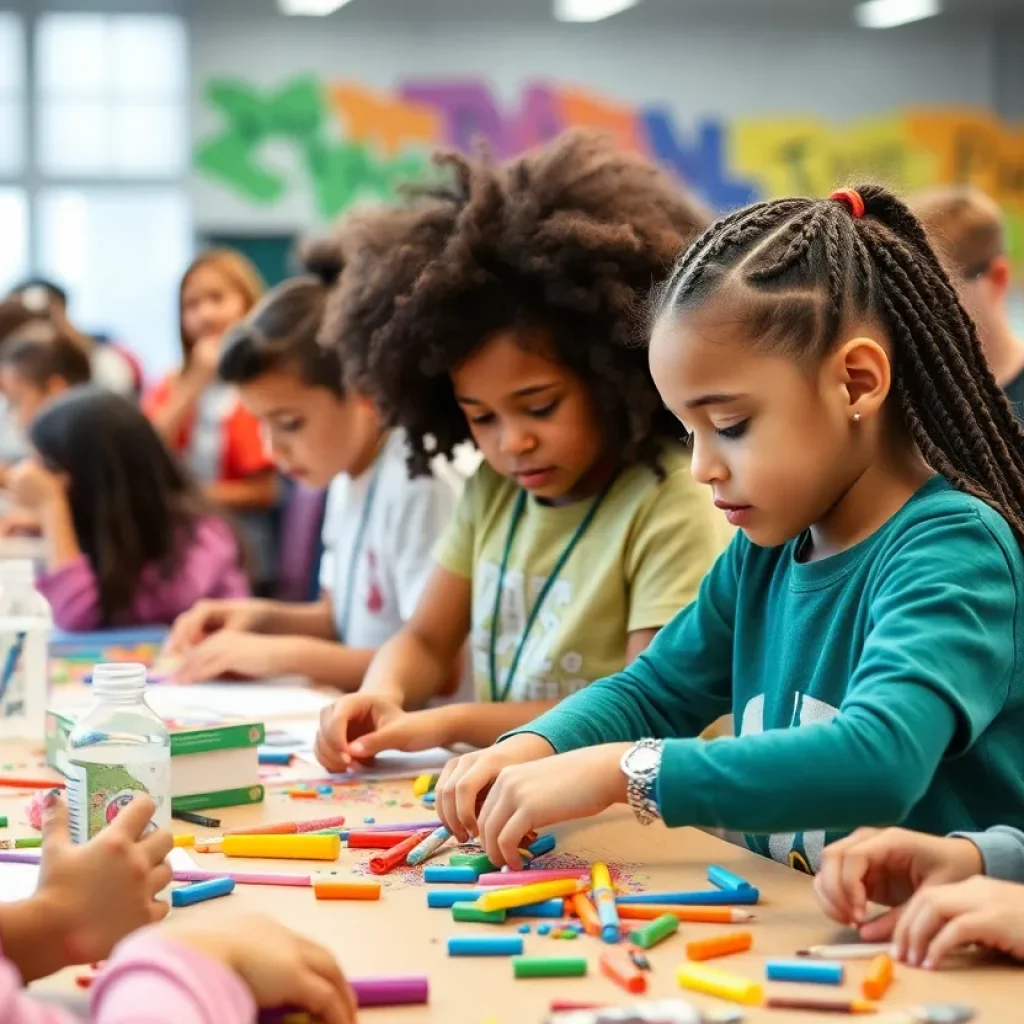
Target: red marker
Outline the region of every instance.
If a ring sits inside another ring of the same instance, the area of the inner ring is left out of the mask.
[[[414,831],[382,832],[358,832],[352,831],[348,833],[347,846],[352,849],[390,849],[400,844],[412,836],[420,834]]]
[[[400,864],[404,863],[409,853],[432,833],[429,829],[414,834],[390,849],[384,854],[371,858],[369,863],[371,872],[376,875],[388,873]]]

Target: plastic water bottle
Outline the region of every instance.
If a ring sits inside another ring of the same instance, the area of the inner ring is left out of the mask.
[[[157,805],[152,821],[154,827],[169,828],[171,807],[170,783],[171,763],[170,736],[166,725],[146,702],[146,668],[141,664],[115,663],[95,665],[92,680],[93,703],[76,723],[67,740],[66,776],[72,838],[77,843],[87,842],[113,821],[121,810],[139,793],[147,793]]]
[[[41,744],[45,731],[45,719],[49,695],[48,644],[52,625],[52,616],[49,603],[35,588],[33,563],[29,560],[14,559],[0,561],[0,739],[27,739]]]

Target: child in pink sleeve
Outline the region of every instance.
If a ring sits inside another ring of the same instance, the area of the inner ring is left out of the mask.
[[[83,1019],[24,990],[23,984],[71,965],[108,958],[92,989],[87,1021],[91,1024],[254,1024],[258,1009],[296,1008],[316,1015],[326,1024],[355,1024],[355,999],[333,955],[268,918],[254,917],[203,927],[143,928],[167,916],[168,905],[155,897],[172,879],[165,859],[174,841],[167,830],[147,831],[155,805],[145,796],[134,799],[105,831],[83,847],[70,844],[65,804],[53,796],[44,816],[45,845],[38,888],[30,899],[0,907],[0,1020],[5,1024],[70,1024]]]
[[[39,515],[48,551],[46,566],[38,586],[52,604],[56,626],[69,630],[92,630],[115,626],[169,624],[201,598],[239,598],[249,594],[239,540],[229,523],[218,514],[171,455],[150,423],[132,403],[116,394],[90,387],[74,387],[46,405],[31,424],[30,438],[36,454],[10,470],[8,484],[16,502]]]

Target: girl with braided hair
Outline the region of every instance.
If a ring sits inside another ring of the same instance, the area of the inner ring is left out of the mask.
[[[691,437],[694,477],[713,488],[717,504],[740,531],[703,583],[698,599],[675,618],[629,669],[595,684],[495,746],[449,765],[437,788],[442,817],[459,837],[478,832],[492,860],[520,865],[516,840],[528,831],[628,801],[643,822],[659,816],[669,825],[715,826],[744,833],[751,849],[807,870],[816,870],[825,844],[860,826],[895,824],[936,834],[1023,822],[1024,787],[1019,750],[1024,729],[1024,557],[1024,435],[987,365],[975,329],[914,216],[882,187],[867,186],[825,199],[784,199],[754,205],[721,219],[690,248],[657,298],[649,358],[658,390]],[[707,724],[731,709],[736,735],[707,742],[695,739]]]
[[[679,252],[708,223],[701,209],[671,179],[638,155],[622,152],[598,135],[571,133],[504,166],[454,155],[448,159],[456,180],[445,196],[456,217],[442,251],[431,258],[405,294],[387,284],[418,232],[411,229],[392,254],[362,262],[357,251],[346,272],[358,294],[340,292],[326,331],[344,353],[349,379],[407,432],[413,471],[423,471],[429,457],[472,439],[486,460],[467,485],[451,525],[436,549],[433,573],[410,621],[375,655],[359,692],[341,699],[324,715],[316,749],[321,763],[334,770],[388,748],[412,750],[460,741],[484,747],[594,680],[623,668],[695,592],[726,541],[708,491],[694,482],[678,426],[662,405],[635,332],[651,284],[666,276]],[[478,702],[419,711],[448,677],[468,641]],[[380,296],[402,295],[385,325],[368,333],[357,310],[376,308],[366,289]]]

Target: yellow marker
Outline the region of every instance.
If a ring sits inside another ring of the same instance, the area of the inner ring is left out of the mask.
[[[685,962],[677,969],[677,980],[681,987],[701,992],[727,1000],[747,1005],[757,1005],[763,1001],[763,989],[760,983],[739,975],[700,963]]]
[[[496,889],[479,897],[474,905],[486,911],[514,908],[587,891],[591,887],[588,881],[577,879],[563,879],[504,889]]]
[[[225,836],[220,848],[224,855],[230,857],[269,858],[334,861],[338,859],[341,849],[341,838],[337,835],[308,835],[245,835]]]
[[[195,835],[189,834],[182,834],[173,836],[173,843],[174,847],[191,847],[196,845]]]
[[[413,797],[421,797],[430,792],[433,788],[432,783],[436,783],[437,775],[423,774],[416,778],[413,785]]]

